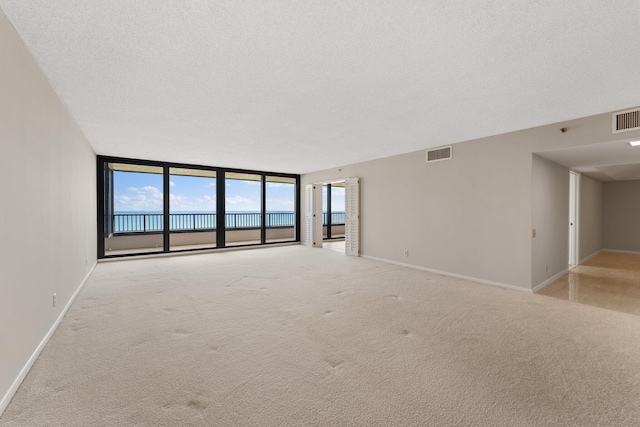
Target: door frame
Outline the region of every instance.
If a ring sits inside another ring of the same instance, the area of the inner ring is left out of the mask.
[[[579,204],[580,182],[580,174],[570,170],[569,195],[569,257],[568,262],[570,270],[578,266],[580,262],[579,245],[580,241],[579,230]]]
[[[305,190],[305,198],[313,197],[312,205],[309,205],[310,200],[305,200],[305,206],[307,209],[311,208],[313,212],[312,216],[307,214],[308,218],[304,220],[312,222],[306,229],[305,241],[307,245],[314,247],[318,247],[322,248],[323,242],[322,213],[323,215],[322,191],[323,185],[338,182],[345,182],[345,184],[350,180],[358,180],[358,200],[357,231],[356,236],[358,240],[355,251],[348,251],[347,245],[349,237],[346,232],[347,224],[345,219],[345,254],[359,256],[359,252],[360,204],[359,200],[360,186],[360,179],[357,177],[348,177],[346,178],[339,178],[315,182],[307,184],[306,187],[313,186],[315,191],[312,191],[310,196],[309,191]],[[312,230],[312,236],[308,235],[309,230]],[[321,237],[317,238],[318,229]],[[319,191],[319,204],[318,201],[318,193]],[[345,198],[346,196],[346,187],[345,189]]]

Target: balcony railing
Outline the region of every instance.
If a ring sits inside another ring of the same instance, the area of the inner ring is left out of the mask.
[[[118,234],[125,233],[160,232],[164,229],[164,221],[163,214],[157,213],[144,213],[136,214],[113,214],[113,232]],[[215,231],[217,226],[217,213],[177,213],[169,215],[169,230],[177,232],[194,231]],[[242,213],[225,213],[225,229],[248,229],[261,227],[261,213],[244,212]],[[293,227],[295,223],[295,214],[290,212],[266,212],[266,228],[283,227]],[[332,225],[344,225],[345,213],[331,213]],[[327,213],[323,213],[323,225],[327,225]]]
[[[153,232],[163,230],[163,214],[113,214],[113,232],[116,233]]]
[[[206,230],[212,230],[216,228],[217,224],[217,218],[216,214],[206,213],[191,213],[187,214],[169,214],[170,221],[170,225],[169,227],[170,231],[181,231]]]
[[[332,212],[331,215],[331,224],[334,225],[344,225],[345,223],[345,213],[343,212]],[[324,211],[323,216],[323,225],[327,225],[328,213]]]

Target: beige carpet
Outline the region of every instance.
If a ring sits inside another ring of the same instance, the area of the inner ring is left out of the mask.
[[[640,425],[640,317],[529,294],[500,289],[359,258],[348,257],[332,251],[294,246],[100,264],[0,420],[2,426],[133,426],[138,425],[179,426],[200,425],[223,426],[401,426],[405,425],[584,426]]]

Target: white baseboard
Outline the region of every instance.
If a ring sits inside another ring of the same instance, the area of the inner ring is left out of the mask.
[[[511,285],[472,277],[449,272],[442,271],[420,266],[400,262],[366,255],[361,255],[362,258],[383,262],[428,272],[442,275],[466,280],[479,283],[522,292],[531,293],[533,290]]]
[[[533,293],[535,293],[542,289],[551,283],[565,274],[569,272],[568,268],[558,273],[541,283],[535,286],[532,290]]]
[[[93,265],[73,294],[64,308],[56,320],[42,340],[26,363],[15,380],[0,401],[0,416],[2,415],[20,386],[22,382],[41,353],[59,325],[79,293],[82,289],[98,263],[96,261]]]
[[[622,250],[612,249],[608,249],[604,248],[606,249],[602,249],[602,251],[614,252],[618,253],[635,254],[640,254],[640,251],[634,251]]]
[[[563,275],[569,272],[569,268],[558,273],[550,278],[539,284],[534,287],[532,291],[535,293],[542,289]],[[579,261],[579,265],[584,263],[590,259],[594,257],[605,249],[600,249],[584,258]]]
[[[584,263],[590,259],[597,255],[605,249],[600,249],[588,256],[579,261],[579,264],[583,264]]]

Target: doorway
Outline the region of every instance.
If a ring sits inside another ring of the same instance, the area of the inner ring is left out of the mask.
[[[314,247],[322,247],[326,246],[352,256],[359,256],[360,250],[360,182],[359,178],[348,178],[344,180],[330,181],[305,185],[305,244]],[[323,244],[325,236],[332,239],[327,241],[327,244]],[[340,194],[345,194],[341,202]],[[337,189],[334,194],[332,187]]]
[[[323,183],[323,248],[344,254],[346,253],[345,238],[345,190],[346,185],[344,180]]]
[[[345,236],[345,190],[346,185],[344,180],[323,184],[323,240],[326,242],[331,241],[344,240]]]

